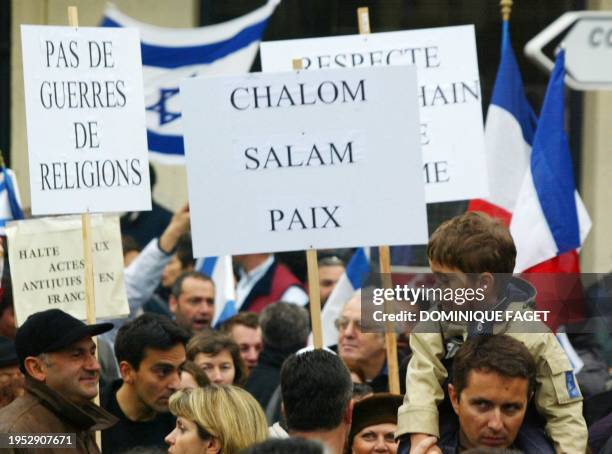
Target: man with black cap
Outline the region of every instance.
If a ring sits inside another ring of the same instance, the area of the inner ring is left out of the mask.
[[[100,366],[95,355],[96,347],[91,337],[113,329],[111,323],[87,325],[59,309],[51,309],[31,315],[17,331],[15,343],[21,371],[25,374],[25,394],[0,411],[0,433],[71,433],[77,435],[72,441],[77,453],[100,453],[93,436],[94,431],[109,428],[116,422],[116,418],[90,401],[97,395]]]

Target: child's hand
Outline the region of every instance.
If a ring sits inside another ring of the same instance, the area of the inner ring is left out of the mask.
[[[424,438],[410,449],[410,454],[442,454],[442,452],[436,444],[438,438],[431,436],[427,436],[429,437]]]

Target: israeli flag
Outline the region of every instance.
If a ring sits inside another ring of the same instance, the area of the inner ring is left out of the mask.
[[[9,169],[3,166],[2,165],[0,172],[0,235],[5,235],[5,227],[7,222],[14,220],[24,219],[24,215],[22,210],[17,183],[14,173]]]
[[[321,312],[321,317],[323,341],[323,346],[329,346],[336,345],[338,341],[338,331],[335,326],[335,321],[340,315],[344,306],[357,290],[361,289],[369,274],[369,259],[365,248],[358,248],[349,261],[343,274],[338,281],[334,289],[330,295]]]
[[[226,320],[230,318],[238,312],[236,306],[235,280],[233,270],[232,257],[228,255],[217,257],[208,257],[203,259],[199,259],[196,265],[197,270],[211,277],[215,285],[215,311],[212,324],[213,327],[217,328]]]
[[[165,164],[184,164],[184,151],[181,116],[179,101],[179,82],[182,78],[205,75],[235,74],[248,72],[255,58],[259,44],[269,18],[280,0],[269,0],[265,5],[243,16],[227,22],[194,29],[177,29],[154,26],[136,21],[122,13],[113,5],[107,6],[101,25],[109,27],[132,27],[140,30],[148,145],[152,160]]]

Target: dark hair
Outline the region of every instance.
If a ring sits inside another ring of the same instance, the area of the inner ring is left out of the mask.
[[[12,286],[10,275],[8,272],[8,261],[5,261],[4,273],[1,280],[0,295],[0,315],[10,308],[14,309]]]
[[[172,287],[172,294],[175,298],[179,298],[182,292],[182,285],[184,280],[188,278],[193,278],[202,280],[205,282],[211,282],[214,288],[214,283],[211,278],[211,277],[205,274],[198,271],[186,271],[179,275]]]
[[[187,344],[186,350],[187,360],[194,361],[197,353],[203,353],[208,355],[215,356],[223,351],[228,351],[232,358],[235,370],[234,385],[243,385],[246,381],[248,375],[246,366],[240,355],[240,351],[239,347],[228,334],[207,330],[199,333],[192,337]]]
[[[336,256],[328,256],[322,258],[318,260],[318,267],[335,266],[340,266],[345,267],[345,264],[343,260]]]
[[[131,236],[127,235],[123,236],[122,237],[122,243],[123,255],[127,254],[127,253],[135,251],[136,252],[140,252],[141,248],[137,241]]]
[[[488,335],[474,337],[467,340],[458,351],[453,361],[453,377],[452,382],[458,397],[468,384],[469,371],[476,370],[486,372],[494,372],[504,377],[523,378],[528,381],[528,399],[535,390],[536,367],[534,358],[523,343],[507,335]]]
[[[323,445],[319,442],[313,440],[309,440],[301,438],[292,438],[278,439],[272,438],[262,442],[251,446],[241,451],[240,454],[324,454],[325,452]]]
[[[352,395],[354,399],[359,400],[374,393],[372,386],[366,383],[353,383],[353,388]]]
[[[116,358],[118,362],[126,361],[134,368],[138,370],[140,364],[144,357],[146,348],[164,350],[168,350],[178,344],[185,345],[189,338],[189,333],[174,322],[166,317],[159,314],[146,313],[133,320],[126,322],[118,331],[114,348]]]
[[[264,346],[268,346],[280,351],[291,353],[296,351],[305,346],[307,342],[310,329],[308,312],[305,309],[294,304],[283,302],[278,302],[266,306],[260,315],[260,323],[262,330],[262,335]]]
[[[199,387],[204,387],[210,385],[210,381],[203,369],[191,361],[188,360],[179,366],[179,371],[189,373],[194,379]]]
[[[245,326],[249,328],[256,329],[260,326],[259,319],[259,314],[252,312],[239,312],[239,313],[226,320],[221,327],[221,331],[225,333],[230,333],[235,326],[240,325]]]
[[[516,257],[516,248],[508,228],[498,220],[480,212],[467,212],[443,223],[435,230],[430,239],[427,248],[428,259],[433,262],[468,273],[480,273],[484,272],[497,273],[513,273]]]
[[[176,254],[178,259],[181,263],[181,267],[184,269],[188,267],[193,267],[195,264],[195,260],[193,256],[192,241],[190,232],[184,232],[178,239],[176,246]]]
[[[280,379],[282,399],[288,430],[306,431],[329,430],[338,427],[341,423],[352,396],[353,386],[349,371],[339,356],[328,351],[319,349],[291,355],[282,366]]]
[[[153,189],[156,184],[157,180],[157,177],[156,172],[154,167],[150,162],[149,164],[149,177],[151,189]]]

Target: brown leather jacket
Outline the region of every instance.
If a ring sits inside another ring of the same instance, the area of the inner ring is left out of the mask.
[[[83,406],[77,406],[42,383],[26,377],[26,391],[24,396],[17,398],[10,404],[0,410],[0,433],[4,434],[13,433],[69,433],[76,434],[76,448],[44,448],[40,449],[28,448],[11,448],[6,452],[19,453],[54,454],[70,454],[81,453],[96,454],[100,452],[94,438],[94,432],[108,428],[116,423],[117,419],[112,415],[93,403],[88,403]]]

